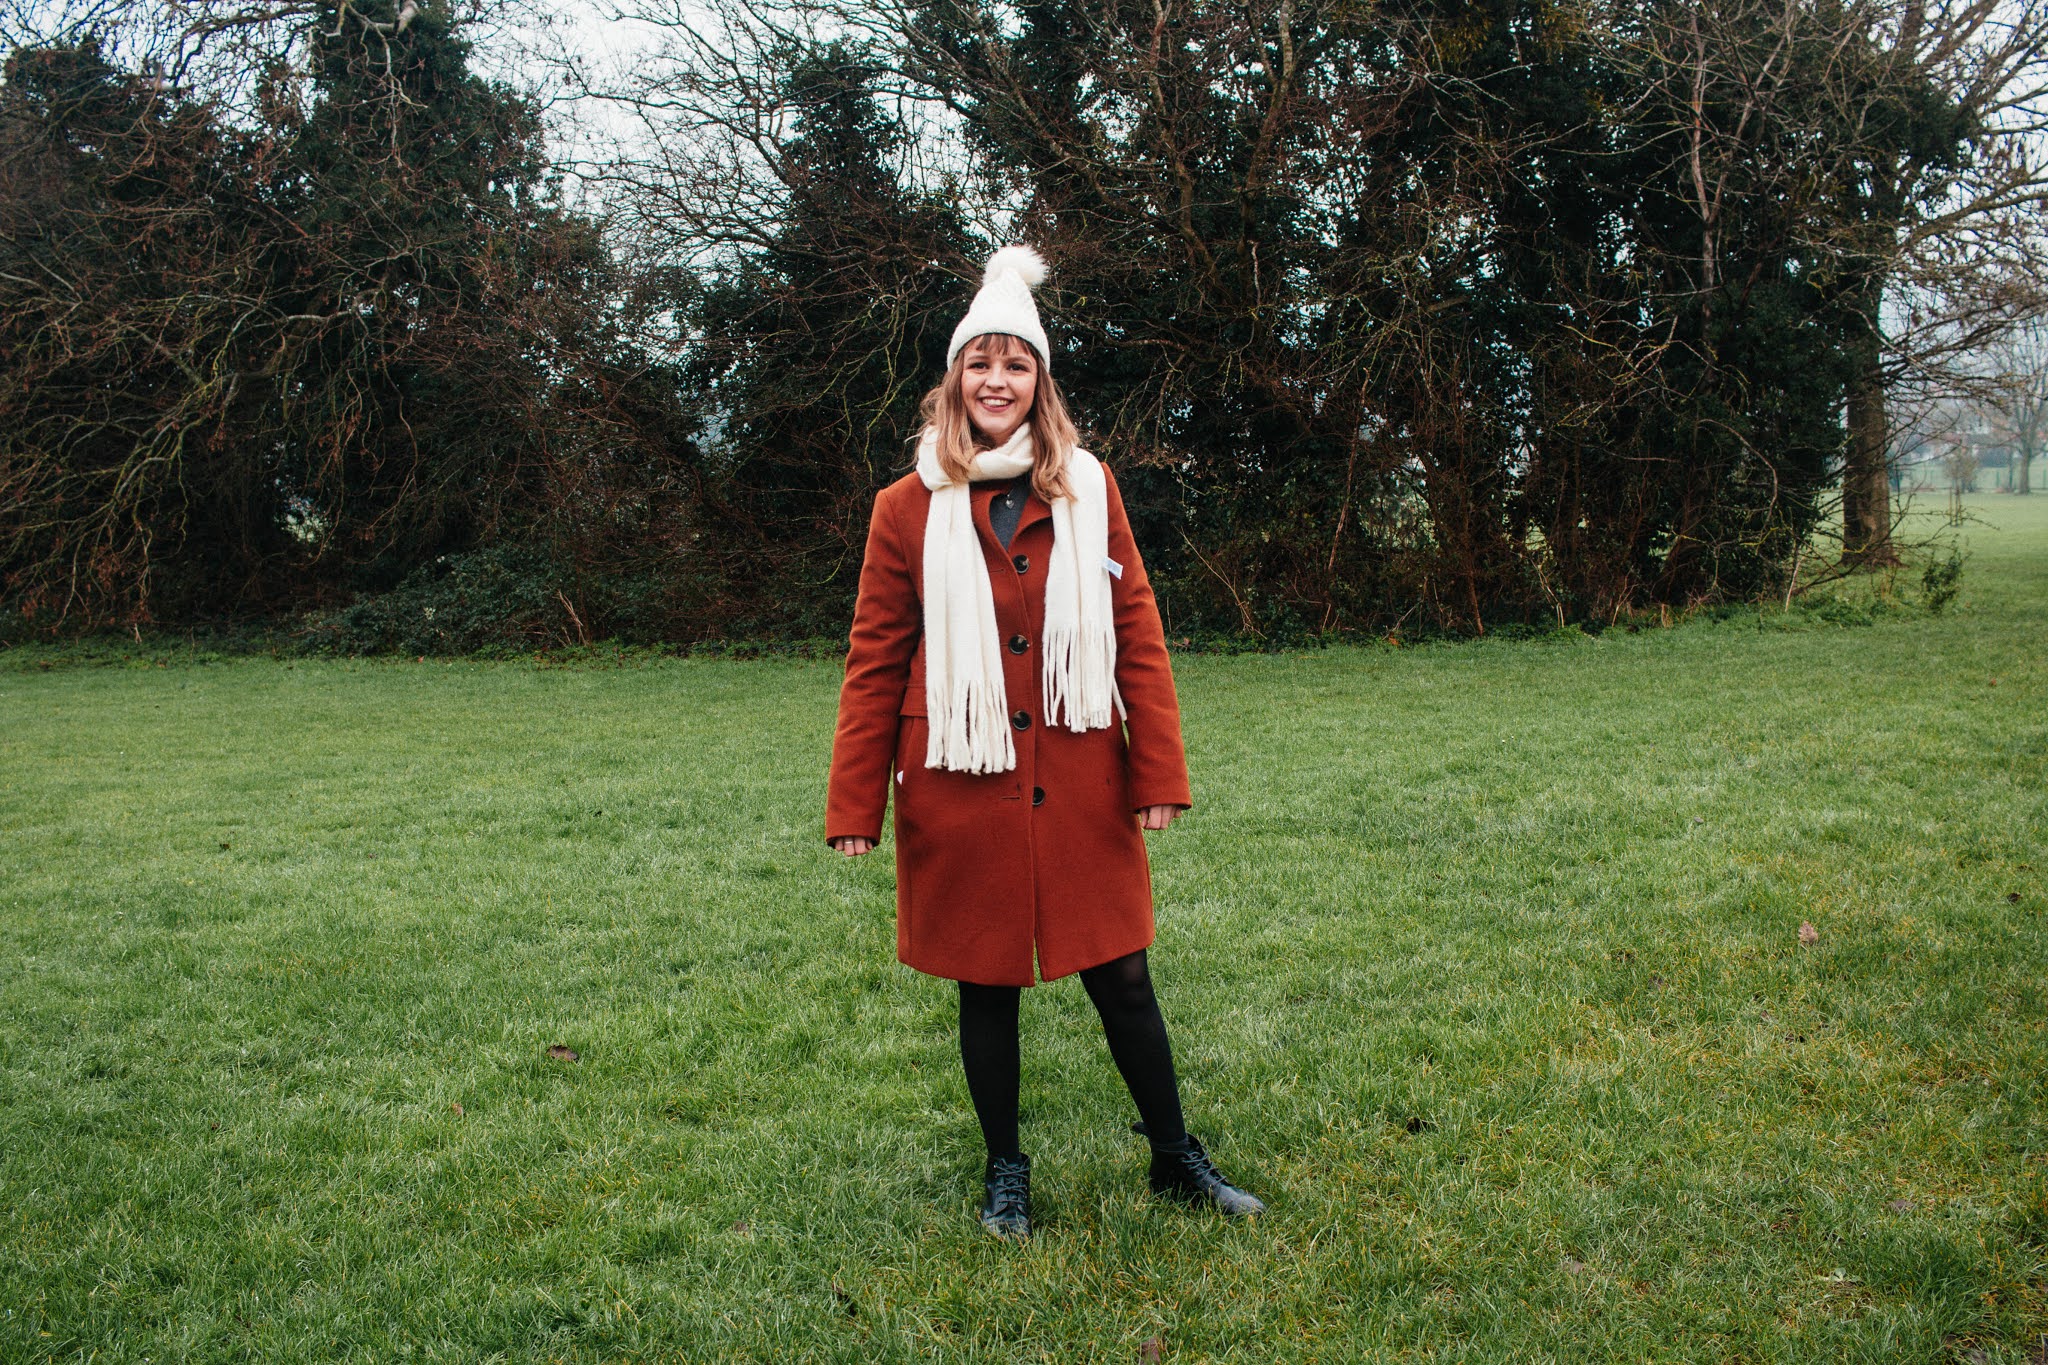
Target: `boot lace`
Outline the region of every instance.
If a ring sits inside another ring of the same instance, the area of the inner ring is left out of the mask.
[[[1187,1177],[1192,1181],[1202,1186],[1223,1185],[1227,1184],[1216,1165],[1199,1143],[1190,1138],[1186,1152],[1178,1154],[1178,1159]]]
[[[997,1159],[993,1162],[989,1183],[993,1208],[998,1212],[1005,1212],[1022,1207],[1028,1197],[1028,1167],[1022,1163]]]

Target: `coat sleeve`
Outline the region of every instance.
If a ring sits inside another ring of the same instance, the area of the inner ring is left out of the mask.
[[[1118,486],[1104,465],[1109,517],[1108,540],[1110,557],[1120,563],[1122,574],[1111,578],[1117,648],[1115,679],[1127,713],[1125,724],[1129,748],[1130,795],[1134,810],[1157,804],[1192,808],[1176,691],[1157,604],[1129,524]]]
[[[893,504],[886,491],[877,498],[866,543],[840,698],[827,795],[825,839],[854,836],[879,842],[898,734],[899,712],[922,627],[920,601]]]

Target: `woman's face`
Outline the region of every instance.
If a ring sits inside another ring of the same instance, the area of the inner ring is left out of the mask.
[[[1031,413],[1035,399],[1038,370],[1036,359],[1028,345],[1012,340],[998,352],[997,346],[980,339],[969,345],[962,364],[961,395],[973,426],[983,439],[996,446],[1009,439]]]

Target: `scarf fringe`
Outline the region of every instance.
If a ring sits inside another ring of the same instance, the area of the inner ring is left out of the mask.
[[[954,690],[964,693],[957,705],[948,705],[929,719],[925,767],[981,774],[1007,771],[1015,767],[1015,750],[1000,673],[992,686],[976,680]]]
[[[1041,673],[1043,713],[1049,724],[1058,724],[1064,714],[1067,728],[1077,733],[1112,725],[1112,703],[1119,716],[1125,712],[1113,675],[1115,650],[1114,627],[1083,631],[1080,627],[1048,628],[1043,639],[1044,665]]]

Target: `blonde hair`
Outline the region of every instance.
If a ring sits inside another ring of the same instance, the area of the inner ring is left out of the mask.
[[[1046,365],[1029,344],[1007,333],[988,333],[972,339],[963,345],[942,380],[924,396],[919,408],[923,427],[934,431],[940,468],[954,482],[968,482],[973,458],[980,447],[961,392],[961,376],[969,357],[977,353],[1000,359],[1020,351],[1031,357],[1038,372],[1034,404],[1026,419],[1032,430],[1034,445],[1032,488],[1048,504],[1071,493],[1066,476],[1069,453],[1079,444],[1079,434],[1059,388]]]

